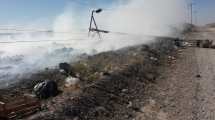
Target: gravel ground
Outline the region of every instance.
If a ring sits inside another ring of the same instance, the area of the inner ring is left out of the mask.
[[[213,49],[193,48],[189,48],[178,51],[178,56],[176,61],[170,65],[167,65],[164,69],[164,73],[157,82],[157,83],[149,87],[147,91],[148,100],[151,101],[143,107],[144,112],[137,115],[143,117],[138,120],[144,120],[149,119],[147,120],[155,119],[151,116],[153,116],[157,119],[154,120],[215,120],[215,103],[214,105],[215,95],[214,93],[215,89],[215,79],[214,72],[215,63],[213,62],[215,59],[215,53]],[[196,76],[199,74],[201,76]]]
[[[198,113],[198,120],[214,120],[215,118],[215,102],[214,104],[215,98],[215,92],[214,94],[215,88],[215,77],[214,73],[215,73],[214,69],[215,65],[214,61],[215,59],[215,51],[212,49],[195,49],[198,54],[197,57],[199,69],[199,71],[202,77],[200,78],[198,82],[199,86],[198,94],[197,99],[198,97],[198,104],[199,108]]]

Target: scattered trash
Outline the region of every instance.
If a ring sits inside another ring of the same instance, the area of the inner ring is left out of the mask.
[[[12,119],[21,118],[28,116],[34,113],[39,111],[40,109],[40,103],[37,99],[27,96],[23,96],[25,97],[13,98],[17,100],[13,101],[7,102],[1,102],[0,100],[0,120],[8,120]]]
[[[108,72],[104,72],[103,75],[104,76],[110,76],[112,74]]]
[[[130,100],[127,106],[127,108],[131,108],[133,105],[133,104]]]
[[[60,72],[65,75],[68,76],[70,75],[75,76],[75,74],[73,73],[71,65],[67,63],[60,63],[59,66]]]
[[[199,74],[195,76],[198,78],[200,78],[202,76]]]
[[[101,115],[106,115],[104,114],[108,113],[108,111],[105,107],[101,106],[97,107],[95,109],[96,114]]]
[[[179,47],[183,47],[183,41],[179,39],[176,39],[175,42],[175,46]]]
[[[211,40],[197,40],[196,42],[196,46],[202,48],[213,48],[213,41]]]
[[[177,59],[173,56],[168,56],[168,59],[173,60]]]
[[[92,57],[87,58],[85,62],[76,63],[78,67],[75,66],[75,62],[71,67],[69,63],[63,63],[59,64],[59,70],[67,76],[67,77],[60,75],[58,71],[54,70],[52,73],[52,70],[47,71],[43,74],[36,75],[35,74],[36,78],[32,77],[31,80],[49,79],[47,81],[39,83],[34,87],[34,91],[35,95],[39,98],[47,98],[54,95],[58,93],[57,86],[55,82],[52,83],[46,82],[53,79],[57,80],[59,87],[65,90],[63,94],[53,99],[48,99],[43,102],[44,106],[44,111],[41,111],[40,115],[35,115],[35,119],[74,119],[72,120],[79,119],[104,119],[113,118],[114,119],[123,118],[124,113],[129,113],[126,118],[131,119],[130,115],[137,111],[138,113],[140,110],[139,106],[141,105],[136,103],[142,102],[143,95],[146,85],[150,83],[144,78],[146,74],[151,73],[145,78],[152,80],[157,76],[156,74],[159,66],[155,65],[153,60],[159,58],[158,62],[163,59],[159,57],[160,53],[167,54],[166,50],[171,51],[168,46],[164,50],[163,48],[158,52],[150,49],[146,51],[140,51],[136,46],[130,50],[126,49],[122,51],[114,52],[101,53],[101,55],[96,55]],[[72,93],[73,87],[79,87],[80,83],[83,87],[79,91]],[[24,90],[29,91],[30,86],[28,84]],[[70,74],[75,71],[77,73],[76,77]],[[137,53],[136,56],[133,56],[133,52]],[[149,60],[150,56],[153,56],[151,61]],[[32,86],[36,81],[30,84]],[[159,48],[162,45],[158,44]],[[138,48],[142,48],[141,46]],[[129,107],[126,109],[124,108]]]
[[[128,92],[128,89],[122,89],[121,91],[124,93]]]
[[[211,47],[213,43],[213,41],[211,40],[204,40],[202,43],[202,47],[205,48],[211,48]]]
[[[177,60],[176,59],[174,56],[168,56],[168,62],[170,66],[171,64],[171,66],[175,64]]]
[[[197,40],[196,42],[196,46],[199,47],[201,47],[201,40]]]
[[[66,78],[65,81],[65,87],[71,87],[78,88],[79,87],[78,82],[79,84],[80,80],[79,78],[75,78],[75,77],[70,76]]]
[[[158,58],[152,57],[150,57],[150,60],[157,61],[158,61]]]
[[[56,82],[51,80],[45,80],[44,82],[40,83],[39,82],[36,86],[35,84],[34,91],[35,95],[39,98],[41,99],[45,99],[47,98],[56,96],[59,92],[58,87]]]

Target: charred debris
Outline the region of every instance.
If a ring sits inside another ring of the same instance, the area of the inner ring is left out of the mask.
[[[80,61],[73,63],[59,63],[58,69],[47,69],[32,75],[30,77],[19,80],[19,82],[5,89],[0,89],[0,99],[1,103],[5,105],[13,103],[14,98],[18,98],[26,95],[29,99],[24,99],[26,104],[19,108],[11,109],[8,114],[3,114],[3,111],[7,110],[0,105],[0,115],[1,119],[13,119],[22,118],[28,120],[37,120],[41,119],[46,120],[53,120],[51,119],[62,120],[68,119],[75,120],[105,120],[109,119],[114,120],[124,120],[131,119],[134,112],[138,112],[140,104],[144,97],[145,86],[149,84],[154,84],[161,73],[160,68],[164,63],[168,56],[173,54],[176,48],[174,40],[167,39],[163,38],[149,45],[140,45],[121,49],[116,51],[112,51],[101,53],[91,56],[86,56]],[[6,115],[11,113],[15,115],[11,118]],[[26,109],[28,111],[18,112],[22,109]],[[31,111],[32,111],[32,114],[23,115]],[[14,107],[16,107],[15,103]]]

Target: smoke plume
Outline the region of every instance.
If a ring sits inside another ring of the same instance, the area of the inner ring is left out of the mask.
[[[65,7],[65,11],[56,17],[56,19],[52,21],[52,34],[46,33],[22,33],[17,35],[0,37],[0,41],[36,41],[41,40],[41,43],[27,42],[8,44],[1,44],[0,63],[0,80],[5,80],[8,76],[26,73],[30,72],[31,73],[41,70],[47,67],[54,67],[60,62],[69,62],[75,59],[79,54],[84,53],[92,54],[96,52],[100,52],[119,49],[125,47],[139,44],[148,43],[154,41],[152,36],[168,36],[177,37],[176,30],[180,31],[180,30],[184,29],[180,26],[186,22],[187,10],[186,12],[187,4],[186,0],[134,0],[126,1],[118,0],[109,5],[93,6],[87,6],[81,9],[73,4],[72,3]],[[99,8],[101,7],[105,7],[101,13],[94,15],[100,30],[101,29],[107,30],[111,32],[107,34],[102,34],[102,39],[98,38],[97,34],[91,33],[90,38],[88,35],[88,30],[91,11],[93,9]],[[42,28],[39,24],[37,28]],[[50,40],[56,41],[51,43]],[[14,32],[13,30],[8,32]]]

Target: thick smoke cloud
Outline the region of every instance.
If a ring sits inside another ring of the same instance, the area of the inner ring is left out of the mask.
[[[63,28],[63,32],[68,30],[72,31],[81,30],[85,29],[87,34],[87,29],[89,25],[89,20],[92,9],[103,8],[105,9],[100,13],[95,15],[96,20],[98,25],[100,29],[108,30],[114,33],[102,34],[102,40],[98,39],[95,33],[93,37],[89,38],[85,35],[86,36],[75,36],[77,38],[84,38],[84,41],[77,40],[77,41],[73,40],[73,47],[84,50],[85,52],[89,52],[95,49],[99,52],[118,49],[123,47],[137,44],[146,43],[153,41],[152,38],[147,37],[150,35],[155,36],[167,36],[178,37],[179,31],[183,29],[183,25],[187,20],[188,11],[187,10],[188,0],[125,0],[127,1],[118,0],[110,6],[97,6],[86,8],[79,12],[81,10],[72,5],[68,5],[63,14],[59,16],[55,23],[55,31]],[[65,35],[62,37],[73,38],[75,37],[71,35],[71,36]],[[68,28],[68,26],[73,26],[73,28]],[[58,35],[60,39],[63,35]]]
[[[6,37],[1,37],[0,41],[30,41],[45,40],[58,40],[58,42],[27,43],[7,44],[1,45],[1,51],[0,55],[1,59],[0,64],[0,76],[7,74],[11,75],[16,74],[21,74],[29,72],[35,72],[43,69],[47,67],[54,67],[60,62],[68,62],[75,59],[79,54],[84,53],[92,54],[91,53],[113,50],[119,49],[128,46],[139,44],[152,42],[154,38],[146,35],[165,36],[176,36],[175,29],[179,30],[182,29],[181,25],[186,22],[187,10],[187,4],[186,0],[132,0],[124,2],[121,0],[116,1],[118,2],[113,2],[111,6],[104,6],[106,7],[103,12],[99,14],[95,14],[96,20],[100,29],[108,30],[112,32],[108,34],[102,34],[102,40],[98,38],[94,33],[89,38],[87,32],[89,25],[90,14],[92,9],[92,7],[81,9],[73,6],[75,4],[68,5],[63,13],[57,16],[52,25],[53,34],[29,33],[22,34]],[[0,77],[0,81],[6,77]],[[39,24],[39,28],[43,28]]]
[[[182,24],[186,22],[187,16],[187,0],[131,0],[131,1],[126,4],[127,5],[122,5],[118,7],[111,13],[110,13],[108,21],[109,29],[112,29],[117,31],[121,31],[129,33],[144,35],[156,35],[167,36],[172,35],[172,28]]]

